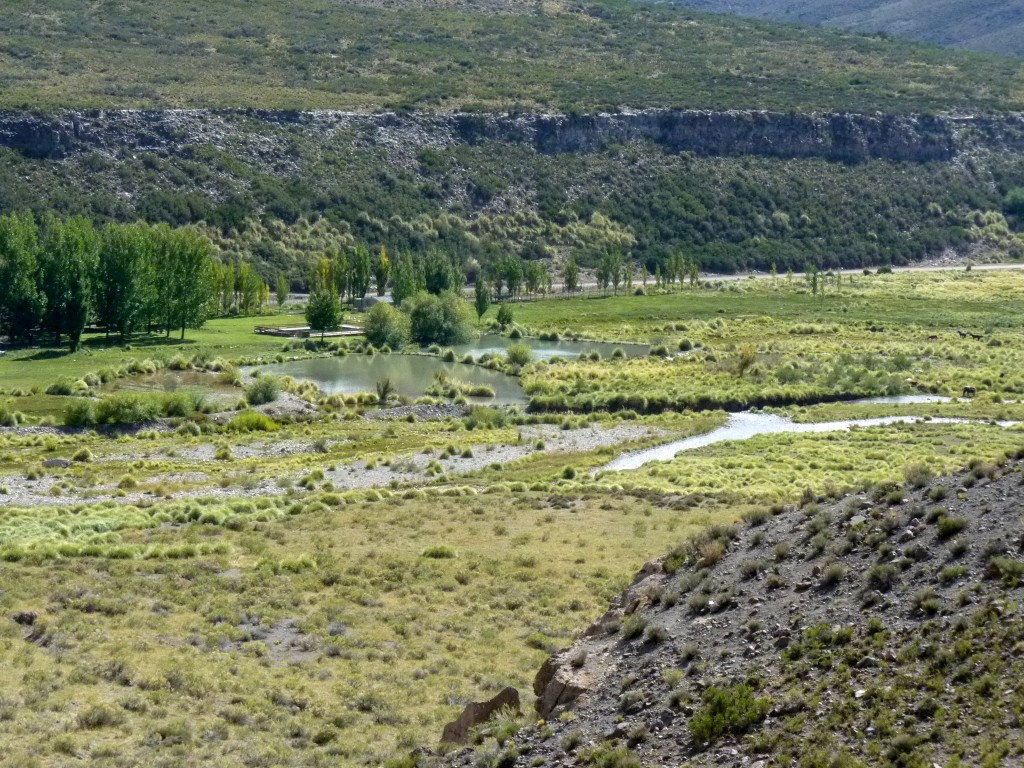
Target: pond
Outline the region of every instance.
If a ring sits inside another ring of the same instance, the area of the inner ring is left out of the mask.
[[[472,402],[502,405],[524,404],[528,401],[518,378],[479,366],[445,361],[430,355],[382,354],[369,355],[351,354],[345,357],[317,358],[263,366],[262,370],[268,374],[287,375],[297,379],[312,381],[326,394],[351,394],[374,391],[376,383],[385,377],[389,378],[398,393],[412,397],[421,396],[439,374],[467,384],[490,386],[495,392],[495,398],[468,398]],[[522,339],[533,351],[536,361],[559,356],[571,358],[596,352],[607,358],[618,348],[628,357],[646,356],[649,348],[645,345],[594,342],[544,341],[536,339]],[[485,335],[474,343],[452,347],[459,358],[466,355],[501,354],[515,341],[499,336]]]

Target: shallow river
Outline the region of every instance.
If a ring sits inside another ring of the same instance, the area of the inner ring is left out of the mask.
[[[806,423],[797,423],[788,418],[766,413],[741,412],[730,415],[724,426],[707,433],[671,442],[648,449],[623,454],[600,469],[612,471],[635,470],[651,462],[671,460],[679,453],[726,441],[746,440],[759,435],[783,433],[819,433],[849,430],[854,427],[869,427],[921,421],[920,416],[898,416]],[[945,400],[941,398],[907,396],[899,398],[877,398],[852,401],[856,404],[935,402]],[[927,422],[940,424],[973,423],[970,419],[943,418],[932,418]],[[1003,427],[1015,426],[1019,422],[1011,421],[1001,421],[995,423]]]

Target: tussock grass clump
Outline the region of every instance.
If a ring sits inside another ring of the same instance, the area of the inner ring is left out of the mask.
[[[694,563],[699,569],[710,567],[722,559],[729,544],[737,535],[736,529],[732,526],[713,525],[705,529],[671,551],[665,560],[663,566],[666,572],[670,574],[675,573],[683,565]]]
[[[723,687],[711,686],[702,693],[702,708],[689,720],[689,727],[695,739],[700,743],[712,742],[723,735],[740,735],[747,732],[764,720],[771,708],[771,701],[766,698],[757,698],[753,689],[745,683]]]
[[[225,426],[225,430],[232,432],[271,432],[276,431],[280,428],[278,423],[268,416],[262,413],[255,411],[243,411],[233,417]]]
[[[963,518],[943,516],[938,520],[937,531],[937,536],[942,541],[947,541],[962,532],[967,527],[967,520]]]
[[[261,376],[246,388],[245,393],[245,399],[250,405],[257,406],[276,401],[279,398],[282,388],[281,380],[274,376]]]

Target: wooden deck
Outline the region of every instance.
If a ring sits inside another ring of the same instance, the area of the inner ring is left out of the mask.
[[[321,337],[344,337],[361,335],[363,331],[358,326],[343,325],[337,330],[323,333],[313,332],[308,326],[256,326],[254,330],[258,334],[274,336],[285,338],[308,338],[312,336]]]

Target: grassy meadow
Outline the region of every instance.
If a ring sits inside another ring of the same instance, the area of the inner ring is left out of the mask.
[[[153,374],[127,374],[134,361],[221,360],[228,373],[242,360],[315,354],[251,332],[255,324],[295,322],[295,317],[214,320],[183,343],[138,337],[129,349],[90,342],[75,356],[42,349],[15,351],[0,358],[4,408],[25,414],[25,424],[0,430],[0,687],[1,741],[13,764],[47,766],[79,761],[100,765],[376,765],[431,744],[463,705],[512,683],[525,693],[547,651],[566,646],[632,578],[638,568],[702,527],[764,513],[770,506],[816,503],[852,490],[896,500],[903,481],[971,465],[980,478],[1024,446],[1022,430],[988,422],[1020,419],[1024,273],[964,271],[857,276],[815,298],[802,280],[766,279],[713,284],[660,295],[544,300],[514,306],[516,326],[531,332],[652,343],[654,357],[533,363],[520,371],[525,388],[572,397],[665,397],[671,408],[537,413],[485,409],[465,418],[374,420],[374,398],[331,398],[298,383],[284,393],[313,410],[301,418],[262,415],[254,406],[222,414],[184,413],[127,430],[54,428],[42,425],[85,397],[42,394],[57,378],[77,379],[96,402]],[[716,429],[729,417],[719,406],[750,399],[767,389],[809,396],[776,403],[773,412],[804,422],[895,415],[920,417],[915,423],[820,434],[778,434],[715,444],[625,473],[600,469],[620,452]],[[980,390],[974,400],[893,405],[850,405],[848,396],[897,392],[957,395],[967,384]],[[102,368],[125,369],[101,388],[83,380]],[[712,402],[703,412],[681,407],[696,392]],[[741,371],[736,366],[742,349],[756,353]]]

